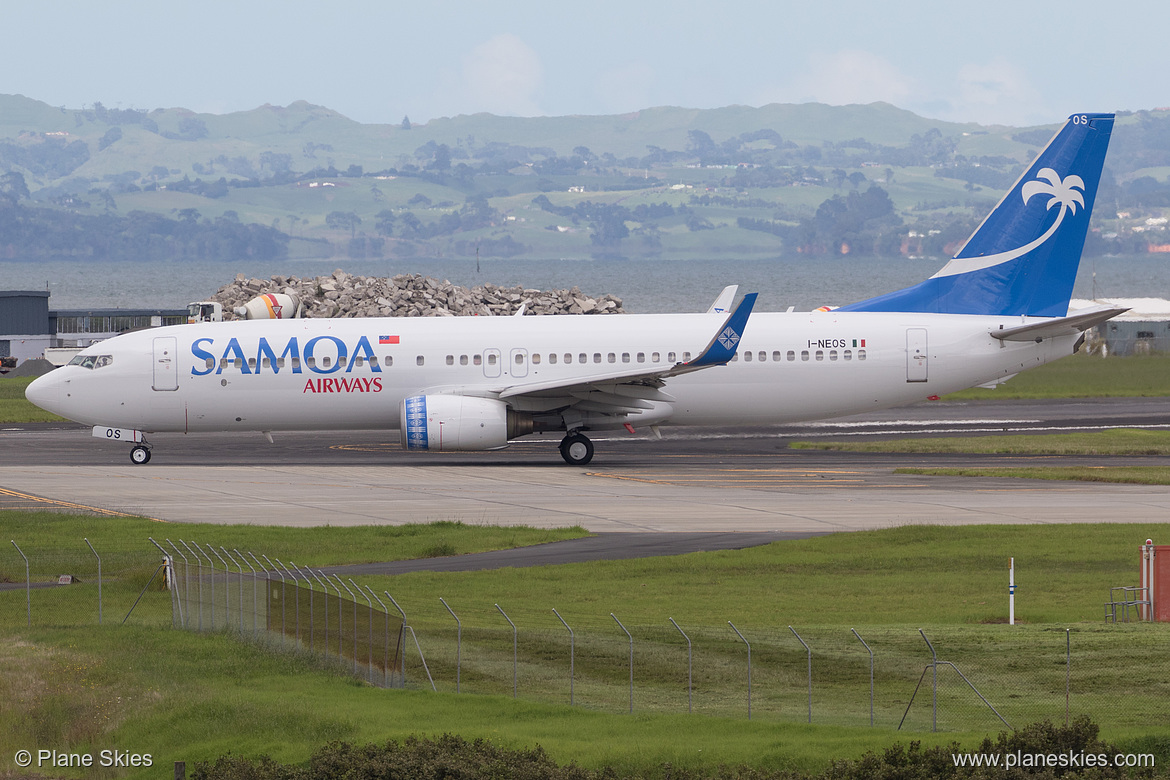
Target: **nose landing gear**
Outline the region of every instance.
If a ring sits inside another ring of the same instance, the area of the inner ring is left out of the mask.
[[[594,444],[584,435],[578,432],[568,434],[562,441],[559,446],[561,456],[569,465],[582,466],[587,464],[591,461],[594,454]]]
[[[131,462],[137,465],[143,465],[149,462],[151,458],[151,447],[144,442],[134,446],[130,453]]]

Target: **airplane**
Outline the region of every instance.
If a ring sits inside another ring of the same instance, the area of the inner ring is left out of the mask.
[[[521,437],[549,432],[563,434],[558,451],[566,463],[583,467],[595,454],[588,432],[648,427],[655,436],[667,425],[718,426],[782,423],[829,418],[906,404],[975,386],[995,386],[1022,371],[1073,353],[1084,339],[1083,331],[1126,310],[1101,305],[1069,313],[1069,303],[1114,121],[1113,114],[1074,114],[944,268],[918,285],[833,309],[808,312],[755,312],[756,292],[731,305],[737,289],[728,287],[706,313],[640,315],[250,320],[170,326],[121,335],[85,348],[69,364],[33,381],[25,392],[31,403],[91,427],[96,438],[131,443],[131,462],[142,465],[152,458],[147,432],[261,432],[271,443],[273,431],[398,429],[407,452],[500,450]]]

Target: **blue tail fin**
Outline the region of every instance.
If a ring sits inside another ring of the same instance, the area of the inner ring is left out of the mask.
[[[839,311],[869,311],[1048,316],[1066,316],[1114,120],[1114,114],[1078,114],[1071,117],[950,262],[934,276],[918,285],[840,308]]]

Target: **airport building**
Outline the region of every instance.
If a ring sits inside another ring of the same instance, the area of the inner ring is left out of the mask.
[[[49,291],[0,291],[0,358],[13,357],[18,363],[28,359],[44,357],[49,350],[65,348],[78,349],[119,334],[151,327],[187,323],[187,309],[49,309]]]

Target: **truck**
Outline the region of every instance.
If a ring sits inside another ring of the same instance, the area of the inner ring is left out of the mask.
[[[234,308],[232,312],[236,317],[246,319],[291,319],[303,316],[303,308],[297,296],[285,293],[271,294],[257,296],[242,306]],[[213,301],[203,301],[188,303],[188,324],[207,322],[223,322],[223,309],[220,303]]]

